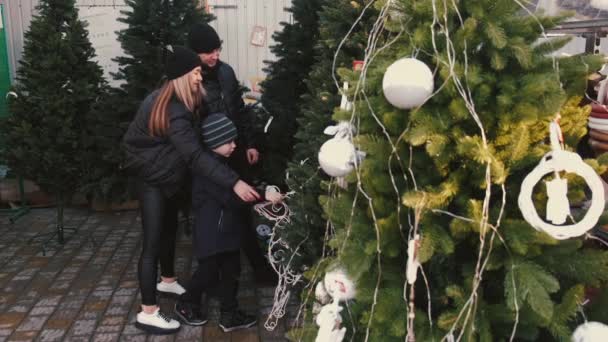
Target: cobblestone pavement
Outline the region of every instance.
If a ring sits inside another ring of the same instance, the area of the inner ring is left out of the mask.
[[[137,211],[95,213],[85,209],[70,209],[66,211],[66,226],[80,226],[77,233],[71,236],[63,246],[51,246],[43,257],[40,242],[27,243],[36,233],[54,230],[55,208],[33,210],[12,225],[6,216],[0,216],[0,341],[197,341],[266,341],[270,342],[287,341],[284,336],[298,306],[292,300],[288,306],[286,315],[273,332],[264,330],[263,324],[272,305],[273,288],[256,288],[252,278],[252,273],[248,263],[244,261],[239,299],[243,310],[258,313],[258,327],[225,334],[218,327],[218,303],[213,299],[209,308],[210,320],[204,327],[183,326],[178,334],[167,336],[154,336],[144,334],[134,326],[135,316],[139,310],[140,299],[137,280],[137,262],[141,246],[141,227]],[[180,230],[177,243],[176,269],[180,279],[188,279],[193,263],[190,239]],[[160,306],[167,312],[172,312],[174,299],[160,297]]]

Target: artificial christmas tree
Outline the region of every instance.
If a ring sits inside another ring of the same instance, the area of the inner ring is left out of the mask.
[[[435,340],[492,341],[521,340],[540,341],[567,339],[584,317],[578,315],[584,302],[585,288],[602,286],[608,279],[608,253],[576,238],[560,241],[532,228],[523,218],[516,201],[524,178],[550,149],[548,125],[561,109],[561,126],[568,149],[572,149],[583,134],[589,108],[572,109],[580,98],[564,105],[569,95],[583,95],[586,74],[600,68],[601,57],[595,56],[554,59],[547,55],[566,44],[567,38],[537,43],[543,32],[565,19],[530,15],[514,0],[418,1],[398,0],[375,2],[381,14],[367,46],[363,73],[341,70],[342,79],[357,86],[350,96],[355,99],[353,112],[336,110],[333,119],[353,122],[358,133],[353,140],[356,147],[368,153],[366,159],[347,178],[347,189],[338,189],[332,181],[321,198],[325,215],[333,231],[326,247],[332,251],[306,274],[313,284],[319,280],[325,268],[339,264],[356,283],[357,296],[341,314],[348,338],[357,341],[428,341]],[[389,103],[382,89],[382,81],[390,65],[403,57],[413,57],[428,66],[434,75],[434,92],[421,107],[400,110]],[[585,201],[584,180],[571,174],[561,173],[568,181],[568,202],[579,203]],[[303,328],[292,332],[293,337],[312,341],[317,331],[309,313]],[[538,185],[533,193],[536,210],[543,214],[547,204],[546,188]],[[584,161],[601,174],[606,170],[606,159]],[[595,320],[606,322],[606,307],[591,307]],[[583,208],[567,219],[569,225],[586,214]]]
[[[261,160],[264,179],[267,183],[281,186],[285,186],[285,171],[289,160],[291,159],[295,133],[297,128],[296,118],[298,117],[301,101],[300,97],[306,90],[305,80],[314,63],[314,47],[317,43],[318,37],[318,12],[323,1],[319,0],[294,0],[289,11],[293,17],[293,23],[282,23],[283,29],[272,36],[276,44],[270,48],[276,57],[275,61],[269,62],[265,72],[267,76],[261,85],[263,91],[261,101],[266,111],[261,111],[258,115],[260,121],[267,122],[272,115],[272,120],[263,139],[260,152],[265,156]]]
[[[111,76],[122,83],[119,88],[110,89],[108,95],[102,99],[102,104],[96,107],[97,116],[103,119],[103,129],[97,131],[94,144],[99,162],[92,174],[88,189],[96,196],[105,200],[126,199],[128,195],[127,176],[121,168],[123,157],[120,147],[120,141],[141,102],[147,94],[159,87],[162,81],[168,45],[185,45],[188,31],[195,23],[209,22],[213,17],[197,5],[198,1],[192,0],[128,0],[124,2],[130,9],[121,12],[123,16],[119,20],[129,26],[118,32],[118,39],[125,54],[114,59],[119,65],[119,71]]]
[[[93,59],[95,55],[83,22],[79,20],[74,0],[41,0],[37,8],[38,15],[34,17],[25,38],[23,54],[17,74],[14,94],[9,101],[11,115],[0,123],[0,134],[5,144],[4,158],[16,173],[34,181],[46,192],[55,197],[57,208],[57,231],[50,234],[57,234],[59,243],[64,243],[63,209],[83,183],[88,165],[91,161],[85,152],[88,137],[86,133],[90,110],[105,85],[101,69]]]

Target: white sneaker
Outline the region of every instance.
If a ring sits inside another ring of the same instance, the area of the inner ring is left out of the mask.
[[[177,280],[176,281],[169,283],[161,281],[162,282],[157,283],[157,291],[165,293],[169,293],[173,294],[180,295],[186,292],[186,290],[179,284]]]
[[[179,322],[167,316],[161,312],[158,308],[154,313],[148,314],[142,311],[137,314],[135,326],[140,329],[152,334],[162,335],[175,333],[179,330],[180,326]]]

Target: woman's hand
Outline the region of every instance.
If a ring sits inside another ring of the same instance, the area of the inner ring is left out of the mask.
[[[247,149],[246,153],[247,155],[247,159],[249,164],[252,165],[257,163],[259,159],[259,154],[258,150],[254,148],[249,148],[251,149]]]
[[[260,195],[255,191],[255,189],[242,180],[238,180],[236,184],[234,185],[233,190],[243,201],[248,202],[252,202],[260,199]]]

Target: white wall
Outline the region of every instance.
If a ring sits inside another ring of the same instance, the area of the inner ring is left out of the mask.
[[[280,22],[291,22],[291,14],[284,10],[291,5],[291,0],[209,0],[210,10],[218,19],[210,24],[214,27],[224,42],[221,59],[233,66],[240,81],[251,88],[249,81],[251,78],[264,76],[262,69],[265,67],[264,60],[271,60],[275,58],[268,48],[273,45],[272,38],[273,33],[282,29]],[[256,46],[251,44],[251,36],[255,26],[266,27],[266,37],[264,46]]]
[[[264,60],[270,60],[275,59],[268,48],[272,43],[272,34],[281,28],[280,21],[291,21],[290,14],[284,10],[291,5],[291,0],[209,0],[209,9],[218,17],[212,24],[224,42],[221,58],[233,66],[240,81],[247,86],[251,87],[249,80],[253,77],[263,77]],[[89,38],[97,54],[97,60],[103,68],[107,79],[112,82],[109,73],[117,70],[117,65],[110,59],[123,53],[116,39],[115,31],[119,30],[125,25],[117,21],[121,9],[125,9],[123,0],[76,0],[81,19],[88,21]],[[6,22],[8,35],[11,71],[13,77],[23,49],[23,34],[27,31],[38,0],[0,0],[0,4],[4,5]],[[250,44],[251,34],[254,26],[266,27],[266,41],[264,46],[255,46]]]
[[[77,0],[80,19],[88,22],[89,39],[96,52],[96,57],[95,59],[104,71],[104,76],[112,86],[118,86],[119,82],[115,81],[109,73],[117,73],[119,66],[118,64],[111,59],[124,54],[117,37],[116,31],[126,28],[126,24],[116,21],[120,16],[120,11],[126,9],[126,7],[118,6],[124,4],[123,0]],[[98,4],[105,2],[107,7],[96,7],[82,6],[95,1]]]

